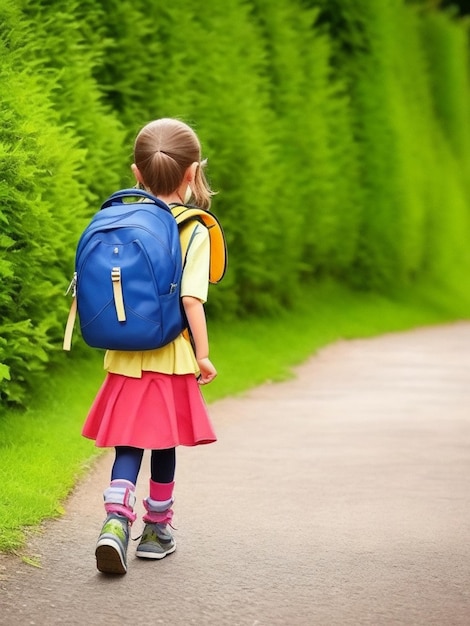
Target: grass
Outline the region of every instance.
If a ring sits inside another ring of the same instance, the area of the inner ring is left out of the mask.
[[[370,294],[353,293],[334,284],[324,284],[308,290],[296,309],[273,318],[242,320],[227,324],[210,321],[211,355],[220,375],[213,384],[203,389],[208,403],[225,396],[239,394],[252,387],[267,381],[282,381],[292,375],[292,368],[323,347],[339,339],[374,336],[383,333],[470,317],[470,296],[456,292],[450,293],[428,286],[412,293],[402,292],[392,299]],[[24,544],[27,530],[38,526],[43,519],[61,516],[65,499],[79,479],[87,470],[98,453],[93,443],[81,437],[80,432],[85,415],[103,378],[102,354],[90,349],[85,357],[77,352],[63,355],[63,361],[37,389],[26,412],[10,411],[0,421],[0,473],[2,477],[2,497],[0,503],[0,552],[19,550]]]

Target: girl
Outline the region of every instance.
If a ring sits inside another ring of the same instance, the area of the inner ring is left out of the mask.
[[[145,527],[135,555],[142,558],[160,559],[175,551],[175,541],[170,530],[171,526],[175,467],[175,446],[180,445],[190,446],[217,441],[198,386],[209,383],[218,375],[209,357],[209,345],[203,304],[207,298],[209,276],[210,246],[207,228],[197,221],[185,262],[181,284],[182,303],[193,340],[192,346],[184,334],[162,348],[143,352],[108,351],[105,356],[106,378],[92,406],[83,428],[83,436],[94,439],[99,447],[116,447],[109,488],[104,491],[104,505],[107,515],[96,546],[97,567],[100,572],[123,574],[127,571],[127,549],[130,526],[134,520],[135,487],[145,449],[151,449],[150,465],[151,473],[148,497],[143,501],[146,512],[143,518]],[[209,209],[212,194],[202,169],[200,144],[196,134],[189,126],[178,120],[165,118],[148,123],[139,133],[135,141],[132,170],[139,185],[169,205],[186,203],[191,200],[200,207]]]

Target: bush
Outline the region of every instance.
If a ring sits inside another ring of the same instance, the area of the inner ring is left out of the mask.
[[[0,213],[2,232],[0,239],[0,275],[2,280],[0,292],[0,399],[7,402],[22,402],[29,383],[34,380],[34,375],[43,372],[59,350],[68,304],[63,295],[67,286],[67,275],[71,275],[76,235],[90,211],[95,211],[97,189],[104,184],[94,185],[96,178],[91,176],[92,166],[98,171],[98,162],[89,156],[88,149],[100,144],[102,153],[109,153],[117,164],[123,158],[118,149],[122,138],[116,120],[108,114],[106,143],[103,135],[97,140],[94,133],[103,114],[98,96],[99,91],[90,74],[86,85],[84,69],[79,79],[73,72],[84,58],[78,31],[68,33],[67,43],[72,53],[56,49],[53,44],[63,42],[59,35],[64,32],[66,23],[73,24],[73,13],[61,20],[38,19],[38,14],[30,15],[6,4],[0,7],[2,27],[0,77],[1,102],[0,146],[2,205]],[[116,164],[109,163],[110,178],[103,177],[108,185],[117,185]],[[55,29],[56,38],[47,36],[49,27]]]
[[[300,299],[307,284],[332,277],[353,288],[389,293],[427,281],[456,285],[468,271],[470,127],[466,23],[423,2],[356,0],[242,0],[165,3],[160,0],[19,1],[0,0],[0,95],[2,99],[0,145],[2,205],[0,211],[0,401],[22,403],[29,385],[46,371],[48,363],[64,363],[60,345],[69,302],[62,296],[72,272],[75,245],[86,221],[110,192],[133,183],[130,169],[133,137],[144,123],[161,116],[180,117],[195,127],[209,161],[208,177],[218,193],[213,205],[225,228],[229,247],[229,270],[223,283],[210,291],[208,314],[228,319],[253,314],[276,314]]]

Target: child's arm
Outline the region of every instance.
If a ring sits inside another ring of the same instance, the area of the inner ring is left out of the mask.
[[[197,360],[201,375],[199,379],[199,384],[205,384],[209,383],[217,376],[217,372],[214,366],[209,359],[209,345],[206,321],[205,313],[203,303],[197,298],[190,296],[183,296],[182,301],[186,316],[190,329],[194,343],[196,359]]]

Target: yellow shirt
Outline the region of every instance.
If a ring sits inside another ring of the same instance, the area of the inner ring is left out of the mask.
[[[110,372],[140,379],[143,371],[149,371],[167,374],[199,374],[199,368],[191,344],[183,335],[179,335],[173,342],[159,349],[144,351],[107,351],[104,358],[104,369]],[[192,296],[205,303],[207,299],[209,279],[210,245],[208,230],[204,225],[197,223],[186,257],[183,272],[181,286],[181,296]]]

